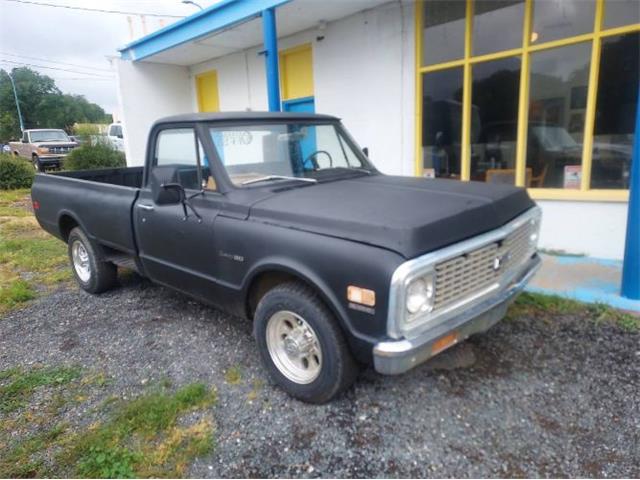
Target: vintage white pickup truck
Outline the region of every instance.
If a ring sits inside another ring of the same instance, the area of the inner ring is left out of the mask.
[[[64,130],[54,129],[30,129],[24,131],[21,141],[9,143],[11,152],[15,155],[22,157],[31,161],[36,171],[43,171],[60,167],[62,159],[74,148],[79,144],[71,140]]]

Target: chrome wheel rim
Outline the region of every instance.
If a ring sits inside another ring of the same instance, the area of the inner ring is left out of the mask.
[[[266,340],[269,353],[272,360],[280,372],[288,379],[299,384],[308,384],[312,382],[319,376],[322,366],[322,354],[318,338],[314,330],[301,316],[289,311],[279,311],[272,315],[268,321],[266,331]]]
[[[76,273],[82,282],[86,282],[90,279],[91,275],[90,265],[88,252],[82,242],[78,240],[75,240],[72,245],[71,249],[73,265]]]

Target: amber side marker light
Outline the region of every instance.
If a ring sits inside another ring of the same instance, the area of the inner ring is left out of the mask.
[[[371,307],[375,306],[376,299],[375,298],[375,292],[372,290],[366,289],[359,287],[350,285],[347,289],[347,297],[350,302],[356,303]]]
[[[432,355],[435,355],[441,352],[457,343],[458,339],[458,332],[453,332],[446,335],[437,340],[432,344],[431,351]]]

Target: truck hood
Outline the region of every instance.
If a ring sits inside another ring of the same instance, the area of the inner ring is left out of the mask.
[[[60,142],[50,141],[47,141],[43,142],[37,142],[33,143],[34,146],[39,147],[76,147],[78,144],[74,142]]]
[[[278,192],[267,198],[259,201],[251,207],[249,219],[368,244],[394,251],[406,258],[412,258],[500,227],[534,205],[525,190],[513,187],[472,182],[377,175],[373,175],[310,185]]]

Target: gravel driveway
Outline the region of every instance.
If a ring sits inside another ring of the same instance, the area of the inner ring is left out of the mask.
[[[640,477],[640,333],[628,333],[611,324],[598,325],[588,319],[565,315],[549,320],[526,318],[510,319],[401,377],[383,377],[370,370],[362,373],[353,390],[327,406],[311,406],[293,400],[270,383],[259,362],[249,324],[131,275],[120,289],[95,297],[73,288],[58,291],[0,319],[0,370],[14,366],[75,364],[104,372],[112,380],[103,395],[129,396],[143,391],[145,386],[167,377],[175,386],[199,380],[217,388],[219,400],[212,410],[216,424],[215,453],[192,464],[190,475],[197,477],[293,476],[324,477],[379,476],[402,477],[567,476]],[[240,380],[232,380],[228,372],[240,373]]]

